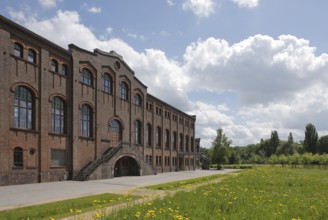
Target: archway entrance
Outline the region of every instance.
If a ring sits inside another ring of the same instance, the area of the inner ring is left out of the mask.
[[[115,165],[114,166],[114,177],[127,176],[140,176],[140,168],[137,162],[134,158],[127,156],[125,156],[116,161]]]
[[[111,121],[110,128],[110,134],[111,146],[113,147],[117,147],[122,140],[122,127],[119,121],[115,119]]]

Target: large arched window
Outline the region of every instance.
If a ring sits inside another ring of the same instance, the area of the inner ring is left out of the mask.
[[[14,160],[14,166],[19,167],[23,167],[23,149],[20,147],[15,147],[14,150],[14,156],[13,154]]]
[[[135,140],[136,144],[141,144],[142,142],[141,138],[142,136],[142,126],[140,121],[138,119],[135,124]]]
[[[92,137],[92,111],[90,106],[83,104],[81,110],[81,136],[86,137]]]
[[[157,127],[156,132],[156,145],[157,147],[161,147],[161,128],[159,127]]]
[[[15,90],[14,107],[14,127],[17,128],[28,129],[32,129],[33,127],[33,122],[32,124],[33,118],[33,98],[31,92],[26,88],[21,86],[17,86]]]
[[[169,148],[170,144],[170,132],[167,128],[166,130],[165,133],[165,147],[168,148]]]
[[[104,82],[104,86],[103,88],[104,92],[111,94],[113,93],[113,81],[111,77],[108,73],[105,73],[103,77]]]
[[[185,151],[188,152],[189,152],[189,139],[188,135],[186,135],[185,140]]]
[[[53,72],[58,72],[58,62],[54,59],[52,59],[51,62],[50,70]]]
[[[184,134],[180,133],[179,138],[179,143],[180,151],[183,151],[183,135]]]
[[[21,58],[23,58],[23,46],[21,44],[17,43],[15,43],[14,46],[14,56]]]
[[[81,82],[88,85],[92,86],[93,82],[92,74],[91,73],[88,69],[84,68],[83,67],[81,74]]]
[[[63,64],[61,67],[61,71],[60,74],[64,76],[66,76],[68,71],[68,69],[67,65]]]
[[[142,106],[142,99],[140,95],[138,94],[136,94],[135,99],[135,105],[140,106]]]
[[[120,95],[121,99],[126,100],[128,100],[129,96],[128,98],[128,85],[124,82],[122,82],[120,86],[121,95],[120,93]]]
[[[173,149],[177,149],[177,133],[175,132],[173,132]]]
[[[152,138],[151,139],[152,133],[152,128],[150,124],[147,124],[146,135],[146,145],[151,146],[151,142]]]
[[[28,61],[32,63],[36,64],[36,53],[33,49],[29,49],[28,52]]]
[[[54,97],[52,100],[52,132],[55,133],[61,134],[65,133],[65,107],[64,103],[62,99],[58,97]]]

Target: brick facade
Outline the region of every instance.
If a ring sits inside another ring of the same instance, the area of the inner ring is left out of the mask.
[[[199,139],[195,139],[195,116],[191,116],[147,93],[147,87],[136,78],[133,71],[116,52],[112,51],[108,53],[97,49],[91,52],[70,44],[68,50],[64,49],[0,15],[0,93],[2,97],[0,101],[0,185],[45,182],[73,179],[83,171],[88,170],[87,179],[111,178],[121,175],[145,175],[182,170],[192,170],[198,167],[198,159]],[[113,148],[118,148],[113,155],[108,156]]]

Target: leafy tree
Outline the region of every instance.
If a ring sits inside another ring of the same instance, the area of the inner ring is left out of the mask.
[[[294,144],[294,141],[292,133],[290,132],[289,134],[287,143],[291,145]]]
[[[318,142],[318,153],[324,154],[322,153],[328,153],[328,135],[327,135],[320,137],[320,138]]]
[[[212,163],[216,163],[219,169],[219,164],[227,163],[228,157],[228,152],[227,148],[229,148],[232,142],[232,141],[228,139],[221,128],[220,127],[217,131],[217,135],[212,144],[212,150],[213,148],[212,157]]]
[[[290,132],[288,137],[288,141],[284,143],[283,142],[281,147],[277,149],[277,155],[291,155],[295,153],[295,150],[293,137],[291,132]]]
[[[271,145],[267,155],[269,157],[273,154],[275,154],[279,145],[280,140],[279,139],[278,133],[275,129],[274,131],[271,131],[270,145]]]
[[[309,122],[306,126],[305,133],[305,138],[303,144],[303,145],[305,152],[308,152],[314,154],[316,153],[317,149],[318,135],[316,129],[314,125],[310,123]]]

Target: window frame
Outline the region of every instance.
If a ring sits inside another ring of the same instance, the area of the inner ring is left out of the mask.
[[[80,115],[80,133],[81,137],[90,138],[92,138],[93,132],[93,115],[92,109],[89,105],[85,104],[83,104],[81,108]]]
[[[22,59],[23,57],[23,48],[22,44],[21,44],[17,42],[15,42],[14,45],[14,56]]]
[[[67,165],[67,159],[66,150],[62,149],[51,149],[51,167],[66,167]]]
[[[82,83],[89,86],[93,86],[93,78],[92,73],[89,69],[85,68],[83,68],[81,72],[81,77],[80,79],[81,83]]]
[[[24,164],[24,154],[23,156],[24,151],[23,148],[19,147],[15,147],[13,151],[13,163],[14,167],[21,168],[23,168]]]
[[[34,98],[31,91],[27,88],[23,86],[17,86],[15,90],[14,99],[14,127],[16,128],[23,129],[32,130],[34,126]],[[22,120],[25,118],[25,121]]]
[[[104,73],[103,78],[103,90],[104,92],[109,94],[113,94],[113,82],[112,78],[108,73]]]
[[[135,105],[141,107],[142,105],[142,100],[141,95],[137,94],[135,96]]]
[[[35,50],[33,49],[29,49],[28,51],[28,55],[27,60],[32,63],[36,64],[37,62],[37,54]]]
[[[161,147],[161,129],[162,128],[158,127],[156,129],[156,145],[157,147]]]
[[[51,59],[50,66],[50,71],[58,73],[58,65],[59,65],[57,60],[55,59]]]
[[[57,134],[65,134],[66,132],[66,107],[65,103],[63,99],[57,96],[56,96],[52,98],[52,101],[51,106],[52,104],[51,113],[51,132]],[[58,107],[57,105],[58,103]]]
[[[130,100],[129,99],[129,96],[128,91],[129,93],[129,88],[127,84],[128,83],[122,82],[121,81],[120,88],[120,98],[126,101]]]
[[[136,120],[135,125],[135,143],[138,144],[142,144],[142,125],[140,121],[138,120]]]

